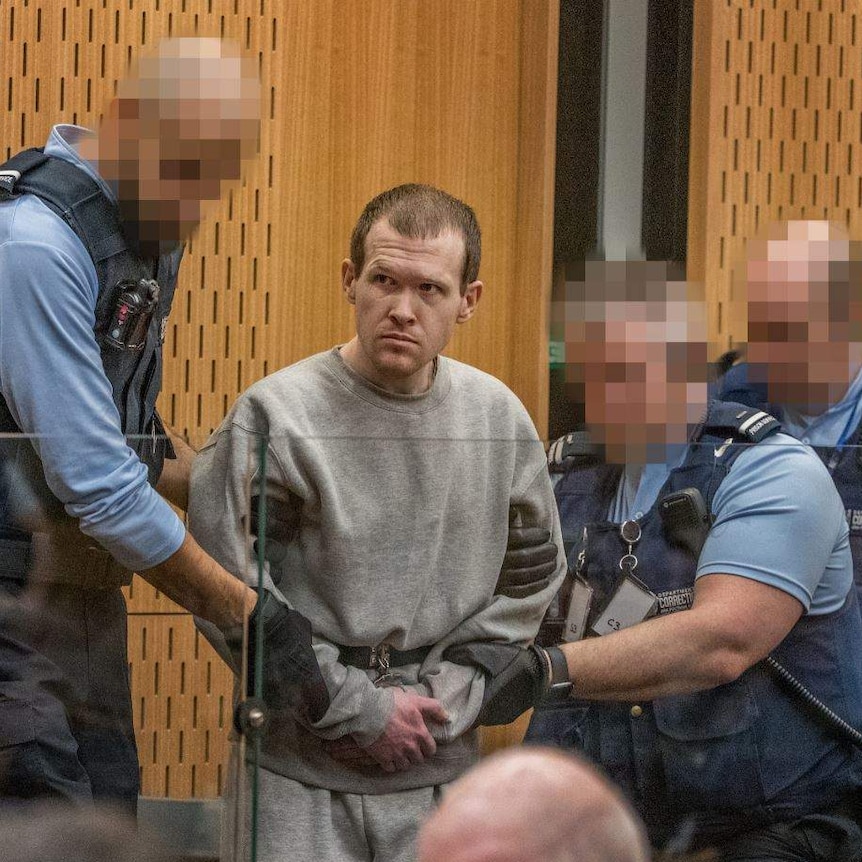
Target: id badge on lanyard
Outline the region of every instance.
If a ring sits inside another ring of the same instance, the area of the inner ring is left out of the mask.
[[[637,579],[628,574],[605,609],[591,627],[591,631],[598,635],[606,635],[637,624],[643,621],[653,614],[657,605],[657,598]]]
[[[620,525],[620,534],[629,551],[619,560],[620,569],[625,573],[624,579],[604,609],[590,625],[590,620],[594,591],[580,573],[584,562],[583,555],[579,560],[578,570],[575,575],[567,613],[563,639],[568,642],[578,641],[589,634],[606,635],[642,622],[655,613],[658,602],[657,597],[633,574],[638,562],[633,550],[641,535],[641,527],[637,521],[629,520]],[[586,529],[584,539],[586,545]]]

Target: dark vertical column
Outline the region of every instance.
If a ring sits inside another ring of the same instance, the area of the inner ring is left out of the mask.
[[[602,75],[602,53],[604,38],[604,0],[561,0],[555,219],[554,231],[555,299],[560,299],[567,271],[574,278],[579,262],[597,251],[600,186]],[[642,216],[642,248],[647,259],[682,262],[686,261],[693,0],[648,0]],[[566,389],[564,367],[552,357],[550,375],[549,437],[553,439],[571,429],[582,419],[582,408]]]
[[[692,0],[650,0],[648,13],[643,204],[643,244],[647,258],[684,262],[686,258],[688,202],[688,182],[693,6]]]
[[[559,71],[558,86],[554,237],[555,284],[553,298],[559,300],[566,263],[582,260],[595,249],[597,242],[601,109],[602,50],[604,0],[561,0],[560,9]],[[550,371],[549,438],[553,439],[570,430],[579,420],[580,408],[566,392],[563,366],[552,361]]]

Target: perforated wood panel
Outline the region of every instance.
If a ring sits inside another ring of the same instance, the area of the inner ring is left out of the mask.
[[[225,666],[194,627],[188,613],[132,613],[129,618],[129,656],[133,697],[134,722],[145,789],[148,795],[182,798],[211,795],[221,788],[229,750],[228,732],[231,726],[232,684]],[[137,579],[131,593],[146,584]]]
[[[698,0],[695,8],[690,201],[689,272],[693,278],[705,278],[706,295],[712,313],[711,336],[722,351],[745,339],[744,307],[733,291],[732,269],[743,257],[745,240],[773,221],[791,218],[837,219],[857,232],[862,225],[862,183],[860,123],[860,83],[862,79],[862,7],[852,0]]]
[[[199,444],[218,423],[238,393],[264,374],[351,336],[351,315],[339,288],[340,261],[347,255],[349,232],[364,203],[379,191],[404,181],[437,183],[475,206],[485,235],[482,276],[487,286],[477,317],[457,335],[449,354],[496,374],[518,393],[543,431],[547,414],[547,345],[545,328],[550,282],[557,21],[557,0],[215,0],[0,0],[0,96],[6,103],[0,119],[0,153],[43,144],[53,122],[95,124],[120,75],[139,51],[165,35],[218,35],[234,38],[259,64],[264,96],[260,157],[214,209],[188,248],[165,344],[165,385],[159,409],[171,424]],[[204,642],[195,641],[190,618],[138,581],[131,594],[130,656],[145,793],[176,796],[217,794],[225,749],[222,704],[230,692],[230,677]],[[189,704],[197,702],[196,718],[189,718]],[[173,659],[163,657],[171,642]]]

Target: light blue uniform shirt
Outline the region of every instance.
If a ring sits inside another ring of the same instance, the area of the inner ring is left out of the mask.
[[[841,607],[853,581],[848,528],[843,505],[828,472],[815,452],[781,432],[756,445],[752,445],[736,458],[714,497],[712,508],[715,521],[699,557],[696,576],[722,573],[746,577],[778,588],[797,598],[810,615],[830,613]],[[626,467],[608,516],[614,523],[641,516],[655,504],[659,491],[673,468],[682,463],[684,454],[669,447],[667,463]]]
[[[83,244],[64,221],[33,195],[25,195],[0,205],[0,389],[19,427],[29,436],[41,460],[49,487],[72,517],[80,519],[80,529],[107,549],[121,564],[132,570],[147,569],[164,561],[180,547],[186,530],[172,509],[147,482],[147,469],[126,443],[94,333],[98,281],[94,265]],[[73,144],[90,132],[77,126],[54,126],[44,150],[49,154],[70,161],[94,177],[113,200],[113,192],[90,165],[78,156]]]
[[[862,369],[860,369],[842,399],[819,415],[809,416],[802,414],[788,406],[774,406],[784,431],[805,443],[815,446],[834,447],[845,444],[862,421]]]
[[[668,445],[666,449],[666,458],[664,463],[631,464],[626,465],[610,507],[609,520],[616,523],[621,523],[629,518],[640,519],[654,504],[661,488],[666,481],[671,470],[681,465],[689,448],[685,445]]]

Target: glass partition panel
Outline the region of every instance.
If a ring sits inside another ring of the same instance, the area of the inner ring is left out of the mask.
[[[7,434],[0,441],[0,729],[9,744],[0,749],[0,801],[41,792],[21,779],[20,746],[48,727],[56,757],[54,795],[81,801],[110,799],[133,811],[138,787],[146,797],[221,799],[221,826],[212,821],[204,838],[223,860],[256,860],[280,838],[261,833],[262,810],[290,812],[292,783],[377,795],[453,781],[479,757],[477,725],[487,680],[470,646],[522,647],[534,639],[550,602],[537,642],[577,651],[582,640],[609,637],[636,626],[685,622],[679,615],[715,602],[707,618],[716,626],[729,602],[757,645],[735,679],[708,679],[703,656],[689,678],[669,671],[660,697],[614,695],[614,709],[601,699],[572,701],[573,715],[589,708],[597,734],[616,732],[621,699],[629,731],[649,740],[643,769],[660,767],[670,814],[654,843],[681,847],[704,824],[739,808],[740,823],[755,806],[742,764],[760,774],[797,763],[795,785],[824,769],[838,775],[860,741],[862,632],[851,557],[862,558],[862,448],[811,449],[782,435],[751,445],[720,435],[699,444],[642,451],[626,468],[602,463],[602,451],[575,451],[554,464],[548,484],[541,477],[545,457],[536,441],[432,436],[277,438],[235,430],[215,435],[196,456],[187,524],[199,545],[249,591],[221,599],[187,573],[166,577],[155,565],[167,542],[183,538],[183,524],[138,481],[133,497],[78,493],[43,473],[38,456],[57,442]],[[525,571],[512,575],[512,536],[521,528],[552,524],[559,509],[568,571],[558,598],[555,575],[531,592]],[[400,696],[427,698],[422,718],[435,747],[402,762],[379,742]],[[578,734],[557,738],[541,702],[529,730],[531,741],[574,745]],[[526,718],[514,726],[485,730],[485,749],[519,742]],[[231,603],[257,609],[251,628],[226,611]],[[683,626],[664,648],[671,654],[693,639]],[[708,781],[715,771],[742,776],[725,790]],[[400,814],[418,824],[430,809],[405,809]],[[587,753],[601,762],[606,750],[585,738]],[[759,753],[757,762],[738,758],[737,744]],[[705,801],[695,813],[684,807],[697,791]],[[76,457],[85,466],[93,460],[83,447]],[[637,669],[646,658],[633,656],[626,666]],[[653,829],[653,812],[639,811]]]

